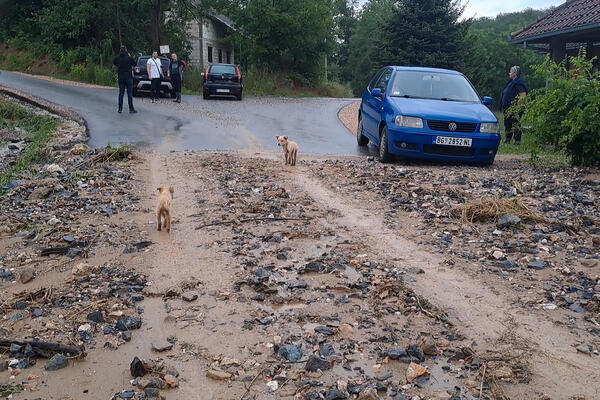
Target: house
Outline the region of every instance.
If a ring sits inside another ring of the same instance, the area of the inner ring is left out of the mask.
[[[580,49],[586,48],[588,57],[600,56],[600,0],[567,0],[567,1],[525,28],[511,34],[510,43],[521,44],[526,47],[547,52],[555,62],[562,62],[567,55],[574,56],[578,54]]]
[[[192,48],[189,59],[190,64],[195,67],[205,68],[212,63],[235,63],[234,46],[230,36],[234,28],[233,22],[224,15],[217,14],[213,14],[208,17],[200,18],[194,20],[189,23],[187,29]]]

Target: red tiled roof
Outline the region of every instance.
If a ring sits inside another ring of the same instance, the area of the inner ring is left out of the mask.
[[[572,28],[577,28],[600,23],[600,0],[568,0],[564,3],[545,16],[540,18],[535,22],[529,26],[519,31],[512,33],[511,37],[513,41],[542,36],[551,36],[552,33]]]

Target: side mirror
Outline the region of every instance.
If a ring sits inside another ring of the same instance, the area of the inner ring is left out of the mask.
[[[383,94],[381,89],[379,88],[374,88],[373,90],[372,88],[371,94],[372,96],[380,98],[380,99],[383,98]]]
[[[484,96],[482,100],[482,103],[487,106],[492,105],[494,103],[494,99],[493,98],[488,96]]]

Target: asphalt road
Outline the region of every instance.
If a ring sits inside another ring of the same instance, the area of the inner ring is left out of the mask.
[[[357,147],[355,138],[337,118],[338,110],[354,100],[321,98],[286,99],[266,97],[245,97],[242,102],[226,99],[205,100],[198,96],[184,96],[182,105],[173,103],[170,98],[161,99],[160,103],[151,104],[148,97],[136,97],[133,102],[138,114],[128,114],[126,98],[123,115],[116,113],[118,90],[69,85],[4,71],[0,75],[0,84],[20,90],[73,109],[86,119],[90,132],[90,147],[125,144],[155,147],[168,150],[223,150],[227,149],[259,151],[277,149],[276,135],[286,135],[299,143],[301,151],[306,153],[340,155],[355,155],[365,152]]]

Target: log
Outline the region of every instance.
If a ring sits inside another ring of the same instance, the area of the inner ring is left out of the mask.
[[[11,340],[4,338],[0,338],[0,347],[8,348],[12,343],[22,346],[30,345],[32,347],[37,349],[59,353],[75,358],[83,358],[87,355],[83,346],[79,346],[63,345],[58,343],[39,341],[29,341]]]

